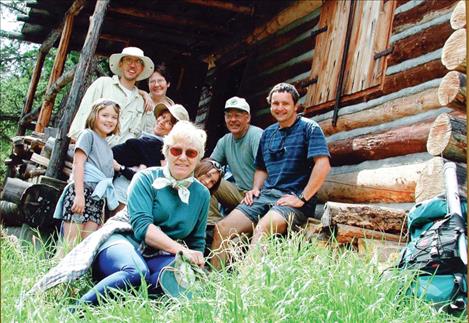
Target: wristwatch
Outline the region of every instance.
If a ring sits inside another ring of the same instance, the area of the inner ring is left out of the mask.
[[[303,193],[302,193],[297,197],[306,204],[306,203],[309,201],[305,199],[307,198],[305,198]]]

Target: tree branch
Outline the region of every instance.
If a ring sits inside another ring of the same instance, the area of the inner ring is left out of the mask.
[[[5,6],[5,7],[10,9],[10,10],[18,12],[25,15],[29,14],[25,11],[21,9],[9,4],[4,2],[0,2],[0,5]]]

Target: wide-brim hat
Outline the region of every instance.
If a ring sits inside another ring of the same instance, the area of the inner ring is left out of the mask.
[[[198,275],[200,275],[200,269],[196,269],[197,273],[194,266],[190,264],[190,261],[184,258],[184,256],[179,253],[175,257],[175,259],[162,269],[158,277],[158,282],[165,294],[170,297],[176,298],[184,296],[190,299],[192,298],[192,288],[194,285]]]
[[[114,74],[120,76],[122,75],[122,71],[119,65],[120,62],[123,57],[128,56],[136,57],[140,58],[143,62],[144,66],[143,70],[137,78],[136,80],[138,81],[149,78],[152,74],[154,70],[154,63],[149,57],[145,56],[143,51],[139,48],[135,47],[125,47],[121,53],[112,54],[109,59],[109,63],[110,69]]]
[[[157,119],[164,111],[168,110],[174,118],[180,121],[184,120],[185,121],[189,121],[189,114],[187,110],[181,105],[179,104],[175,104],[171,105],[171,104],[165,102],[161,102],[156,105],[154,110],[155,116]]]

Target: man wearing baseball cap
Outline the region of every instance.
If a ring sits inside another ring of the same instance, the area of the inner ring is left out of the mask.
[[[236,96],[227,100],[225,106],[225,122],[229,133],[223,136],[217,143],[210,157],[223,165],[229,165],[231,171],[235,180],[235,184],[222,180],[220,186],[214,195],[217,201],[229,211],[233,209],[240,203],[244,196],[244,192],[251,190],[252,186],[255,169],[254,163],[260,140],[263,130],[257,126],[250,125],[250,107],[245,99]],[[217,209],[216,205],[216,201],[212,198],[209,214],[209,222],[213,222],[221,217],[220,213]]]
[[[131,138],[137,138],[141,134],[143,125],[142,120],[144,112],[144,102],[135,85],[137,81],[148,78],[152,73],[154,69],[154,65],[152,61],[149,57],[145,56],[142,50],[136,47],[128,47],[123,49],[121,53],[112,54],[109,59],[109,65],[111,70],[115,75],[112,77],[101,77],[93,82],[84,95],[77,113],[73,121],[68,135],[76,139],[85,126],[86,119],[91,110],[92,102],[100,98],[107,98],[115,101],[121,106],[120,119],[120,134],[112,136],[107,139],[111,146],[122,143]]]
[[[138,138],[129,139],[124,143],[116,145],[112,148],[114,160],[114,168],[118,175],[113,182],[117,198],[120,204],[117,211],[123,208],[127,203],[127,189],[134,174],[140,170],[148,167],[161,166],[161,161],[165,159],[162,153],[163,137],[166,136],[177,122],[182,120],[189,121],[189,115],[186,109],[182,105],[178,104],[170,105],[166,103],[158,103],[155,108],[156,123],[153,130],[153,134],[148,133],[144,133]]]

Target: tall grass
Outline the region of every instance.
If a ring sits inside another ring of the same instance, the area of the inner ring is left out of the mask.
[[[20,295],[31,287],[37,279],[51,267],[50,250],[43,248],[38,251],[31,245],[20,246],[2,237],[1,246],[2,311],[1,322],[55,322],[59,321],[124,322],[341,322],[466,322],[466,317],[453,317],[437,312],[428,304],[416,298],[407,297],[399,290],[411,282],[408,278],[399,276],[383,279],[375,266],[352,251],[325,248],[314,242],[307,242],[300,233],[287,238],[277,238],[266,241],[262,248],[254,248],[246,258],[224,270],[210,272],[205,280],[198,282],[193,288],[193,299],[172,300],[165,297],[157,299],[149,298],[144,287],[127,293],[96,307],[83,307],[73,315],[66,309],[93,284],[88,276],[67,286],[61,284],[41,295],[34,296],[26,301],[22,309],[15,307]]]

